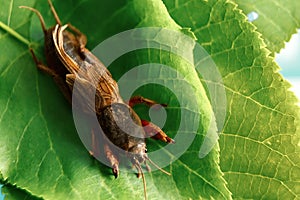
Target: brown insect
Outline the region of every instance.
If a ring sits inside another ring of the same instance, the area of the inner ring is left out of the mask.
[[[86,36],[70,24],[64,25],[63,26],[50,0],[47,0],[56,21],[56,25],[48,29],[46,27],[43,18],[38,10],[24,6],[19,7],[28,9],[36,13],[39,18],[44,33],[45,51],[48,66],[41,63],[35,55],[31,48],[30,51],[38,69],[52,76],[58,86],[67,100],[72,104],[72,94],[75,81],[80,86],[76,87],[78,91],[74,97],[78,103],[77,107],[88,112],[95,111],[99,123],[103,131],[103,151],[112,168],[113,175],[117,178],[119,171],[119,157],[118,152],[114,151],[113,144],[126,152],[129,159],[138,172],[138,177],[142,176],[144,188],[144,193],[145,199],[147,199],[146,188],[146,183],[142,169],[140,164],[145,164],[146,168],[150,171],[147,161],[163,172],[169,175],[169,173],[160,168],[148,158],[147,153],[145,138],[150,136],[155,139],[161,140],[168,143],[174,143],[174,140],[170,138],[157,126],[145,120],[141,120],[131,107],[139,103],[144,103],[150,106],[157,104],[156,102],[139,96],[133,97],[129,100],[129,105],[124,102],[119,93],[118,86],[110,73],[107,69],[85,46],[87,41]],[[89,154],[95,156],[98,150],[97,141],[92,141],[93,147]],[[94,91],[95,103],[87,98]],[[91,130],[93,140],[96,140],[95,133]]]

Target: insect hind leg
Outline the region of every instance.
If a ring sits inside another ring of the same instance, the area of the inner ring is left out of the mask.
[[[57,24],[62,25],[62,24],[58,16],[52,3],[51,0],[48,0],[48,3],[50,7],[51,11],[54,16],[55,20],[56,20]]]
[[[38,69],[54,77],[58,76],[56,72],[48,67],[38,60],[33,50],[33,49],[30,48],[30,52],[36,65]]]
[[[68,26],[70,29],[71,30],[78,35],[76,37],[78,41],[79,42],[81,51],[83,52],[85,47],[87,43],[87,39],[85,35],[78,30],[77,28],[72,25],[73,24],[68,23]]]

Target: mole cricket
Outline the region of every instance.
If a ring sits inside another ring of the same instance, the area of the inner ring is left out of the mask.
[[[99,123],[103,131],[104,138],[111,142],[103,142],[102,148],[104,153],[112,168],[113,175],[117,178],[119,174],[119,162],[118,153],[112,150],[111,143],[124,151],[132,164],[137,170],[138,177],[142,176],[144,191],[144,198],[147,199],[146,182],[141,165],[143,163],[150,172],[150,168],[147,161],[164,173],[169,175],[171,174],[162,169],[150,160],[147,153],[145,138],[149,137],[169,143],[174,143],[175,141],[167,136],[159,127],[145,120],[141,120],[132,108],[135,104],[144,103],[150,106],[157,104],[155,101],[139,96],[132,97],[127,105],[120,95],[117,83],[107,69],[85,46],[87,42],[87,37],[76,28],[70,24],[62,25],[62,24],[53,6],[51,0],[47,0],[56,21],[56,25],[47,29],[43,18],[39,11],[33,8],[25,6],[20,6],[20,8],[28,9],[32,11],[38,16],[44,33],[45,53],[47,66],[40,62],[32,49],[30,49],[33,59],[38,69],[52,76],[61,91],[68,102],[72,103],[72,94],[75,81],[80,87],[77,101],[79,103],[78,107],[88,112],[95,111]],[[135,126],[129,125],[130,132],[134,134],[129,134],[118,126],[122,122],[125,126],[133,121]],[[91,91],[95,91],[95,102],[85,98]],[[95,153],[96,146],[92,146],[90,153],[93,157]],[[91,129],[92,139],[96,133]],[[98,141],[92,141],[92,145],[96,145]],[[164,103],[160,105],[166,106]]]

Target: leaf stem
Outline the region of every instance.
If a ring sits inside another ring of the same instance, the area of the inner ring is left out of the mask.
[[[0,27],[9,33],[9,34],[13,36],[20,41],[28,46],[30,46],[31,43],[25,38],[10,27],[5,24],[4,23],[0,21]]]

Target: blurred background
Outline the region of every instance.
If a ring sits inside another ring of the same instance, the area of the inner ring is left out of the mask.
[[[298,97],[299,100],[300,98],[300,30],[299,28],[298,33],[299,34],[294,34],[291,39],[286,45],[284,49],[282,49],[280,53],[276,55],[275,59],[279,65],[282,69],[280,72],[293,86],[291,89]]]
[[[300,98],[300,30],[298,30],[298,33],[293,35],[293,36],[289,42],[287,43],[285,48],[281,50],[282,51],[278,54],[277,54],[275,58],[281,69],[280,73],[292,84],[292,86],[291,90],[295,92],[295,93],[298,97],[299,100]],[[1,184],[0,187],[0,200],[4,200],[4,198],[2,194],[1,193]]]

